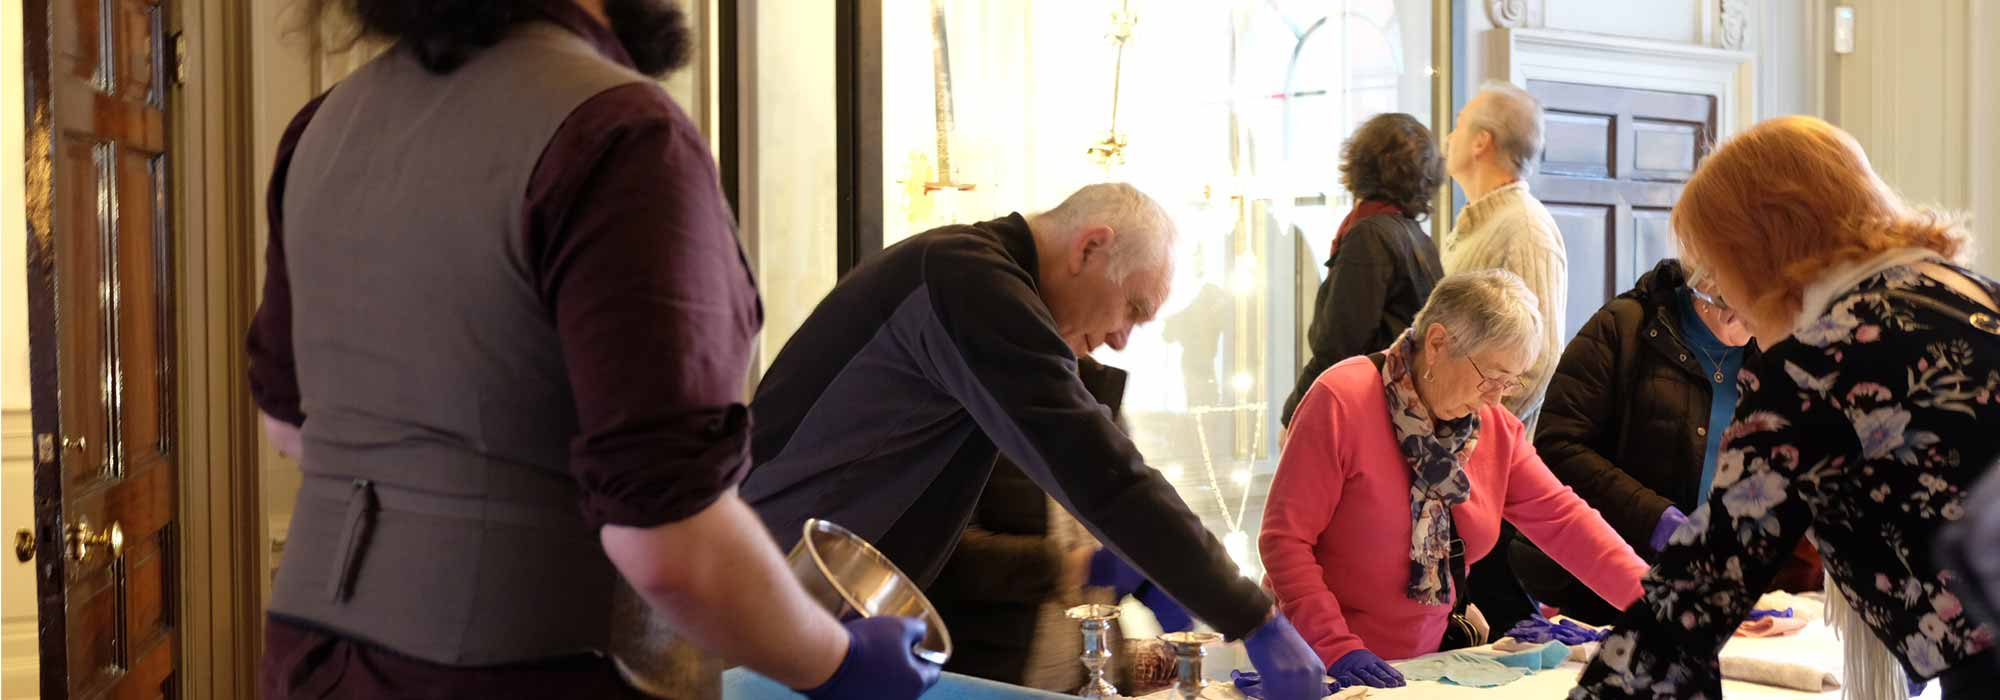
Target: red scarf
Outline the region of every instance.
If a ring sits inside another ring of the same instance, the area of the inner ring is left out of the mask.
[[[1383,200],[1369,199],[1361,202],[1352,209],[1339,225],[1329,251],[1329,259],[1338,247],[1340,240],[1355,223],[1378,214],[1393,214],[1401,216],[1405,215],[1402,209],[1396,205]]]

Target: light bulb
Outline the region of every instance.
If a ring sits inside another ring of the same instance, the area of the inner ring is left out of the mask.
[[[1255,380],[1253,376],[1247,372],[1237,372],[1232,378],[1231,383],[1234,389],[1240,393],[1246,393],[1252,390],[1255,385]]]
[[[1251,474],[1248,469],[1238,469],[1233,471],[1231,478],[1233,482],[1239,485],[1246,485],[1250,482]]]
[[[1159,467],[1158,470],[1164,478],[1170,482],[1178,482],[1183,475],[1183,470],[1181,465],[1177,463],[1168,463]]]

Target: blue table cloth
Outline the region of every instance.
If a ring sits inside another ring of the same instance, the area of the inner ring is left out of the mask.
[[[945,672],[937,685],[922,696],[923,700],[1075,700],[1075,696],[1059,694],[952,673]],[[795,700],[804,697],[776,682],[741,667],[725,672],[722,677],[722,699],[727,700]]]

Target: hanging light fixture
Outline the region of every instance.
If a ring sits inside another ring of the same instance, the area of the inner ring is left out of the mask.
[[[1112,27],[1106,36],[1115,46],[1115,54],[1111,93],[1110,126],[1103,139],[1089,147],[1087,153],[1094,163],[1107,169],[1124,164],[1124,150],[1127,145],[1126,137],[1118,130],[1117,120],[1122,72],[1122,61],[1125,45],[1132,35],[1138,17],[1130,9],[1130,0],[1121,0],[1120,9],[1112,13]]]

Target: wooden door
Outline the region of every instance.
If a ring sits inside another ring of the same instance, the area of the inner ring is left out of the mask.
[[[1565,337],[1571,337],[1606,301],[1628,289],[1660,259],[1676,255],[1668,217],[1699,160],[1712,148],[1716,130],[1716,99],[1711,96],[1530,80],[1525,87],[1542,102],[1546,114],[1545,149],[1536,175],[1529,180],[1532,191],[1549,209],[1563,234],[1568,260],[1568,291]]]
[[[168,44],[159,0],[25,0],[29,316],[36,524],[31,554],[37,576],[42,695],[46,698],[175,697],[176,482],[173,350],[172,241],[167,181]]]

